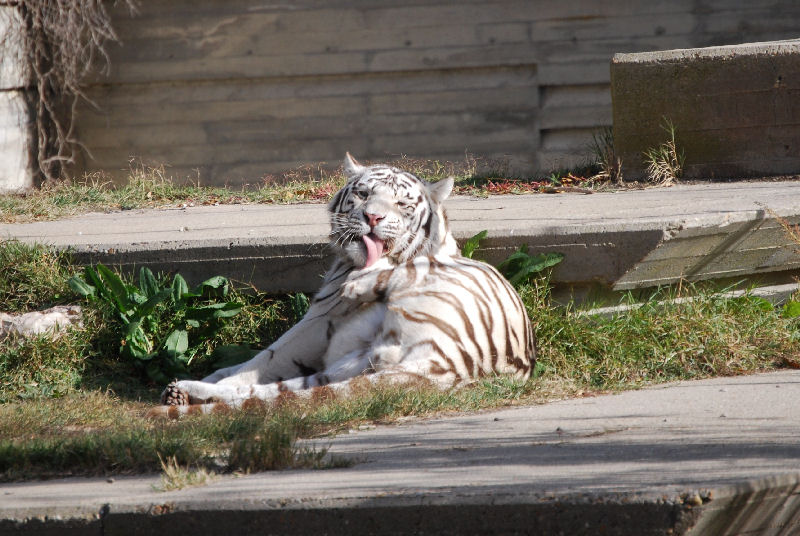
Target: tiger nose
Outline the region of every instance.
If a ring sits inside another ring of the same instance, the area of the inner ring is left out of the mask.
[[[368,223],[371,228],[375,227],[380,221],[384,219],[385,216],[378,215],[370,213],[365,213],[365,219],[366,217]]]

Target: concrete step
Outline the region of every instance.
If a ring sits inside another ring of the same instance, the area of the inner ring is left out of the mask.
[[[566,258],[552,273],[557,296],[616,302],[615,292],[650,288],[686,280],[751,280],[758,284],[788,284],[800,273],[800,253],[775,219],[776,214],[793,224],[800,222],[800,181],[684,185],[610,193],[498,196],[486,198],[456,197],[445,202],[455,236],[461,241],[485,229],[490,235],[476,255],[496,264],[521,245],[528,244],[532,253],[560,251]],[[92,214],[59,221],[0,225],[0,237],[49,244],[72,250],[78,262],[117,265],[128,270],[147,265],[155,270],[181,272],[191,283],[219,273],[269,292],[315,291],[332,256],[326,247],[328,226],[325,205],[298,205],[224,205]]]

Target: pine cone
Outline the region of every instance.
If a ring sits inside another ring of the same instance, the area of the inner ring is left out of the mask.
[[[162,405],[174,406],[185,405],[189,405],[190,403],[188,393],[181,389],[177,385],[177,381],[173,381],[166,387],[161,396],[161,401]]]

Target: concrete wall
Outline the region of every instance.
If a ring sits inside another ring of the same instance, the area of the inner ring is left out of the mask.
[[[684,178],[758,177],[800,173],[800,40],[644,53],[615,55],[611,67],[615,149],[621,159],[624,177],[628,179],[642,178],[647,175],[641,153],[663,143],[669,136],[663,129],[665,118],[675,127],[676,145],[685,157]]]
[[[20,44],[19,19],[14,8],[0,5],[0,192],[18,191],[28,189],[34,185],[34,177],[36,146],[34,123],[29,104],[32,93],[28,86],[28,79],[21,60],[23,50]]]
[[[466,151],[482,157],[506,160],[518,171],[550,170],[572,166],[586,160],[593,131],[611,124],[609,61],[614,53],[660,50],[786,38],[800,35],[800,3],[784,0],[610,0],[570,2],[550,0],[399,0],[391,3],[368,0],[297,0],[277,4],[238,0],[141,0],[139,15],[132,18],[120,9],[114,21],[124,46],[112,48],[110,77],[97,80],[87,91],[100,110],[82,109],[77,128],[88,152],[76,172],[102,170],[124,178],[130,156],[149,164],[169,164],[172,175],[198,177],[203,184],[254,182],[267,173],[315,161],[338,163],[347,149],[359,158],[381,160],[401,155],[462,161]]]

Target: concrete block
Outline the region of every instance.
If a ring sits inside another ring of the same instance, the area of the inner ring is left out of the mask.
[[[614,290],[622,290],[677,283],[682,280],[693,281],[748,276],[776,271],[795,270],[800,267],[800,252],[797,245],[792,243],[775,220],[762,212],[751,219],[733,223],[681,229],[664,234],[664,239],[627,273],[613,284]],[[789,217],[787,222],[795,223],[798,217]]]
[[[14,90],[0,90],[0,192],[16,192],[28,189],[33,187],[36,167],[35,158],[36,143],[35,138],[34,123],[28,101],[27,90],[21,89]]]
[[[21,30],[22,26],[22,20],[16,7],[3,3],[0,7],[0,55],[0,90],[19,89],[27,86],[30,79],[30,73],[24,60],[25,55]]]
[[[709,534],[724,536],[774,535],[795,533],[800,526],[800,486],[795,478],[782,476],[775,477],[738,484],[719,493],[714,499],[702,508],[702,513],[695,526],[688,532],[689,536],[697,536]]]
[[[800,40],[615,55],[611,63],[612,97],[615,148],[623,163],[623,172],[626,179],[644,178],[646,167],[641,153],[665,142],[668,136],[662,127],[666,119],[676,127],[676,144],[685,154],[685,177],[691,178],[756,177],[800,172]]]
[[[15,192],[30,188],[34,185],[35,169],[35,142],[33,115],[29,105],[29,73],[24,60],[23,42],[20,31],[21,23],[17,8],[7,5],[0,5],[0,192]]]
[[[716,280],[725,285],[744,280],[760,285],[790,283],[800,272],[800,249],[787,238],[770,212],[759,209],[768,203],[776,213],[794,223],[800,221],[800,182],[758,182],[729,185],[710,184],[634,191],[619,194],[494,196],[484,199],[457,196],[445,202],[454,235],[460,242],[486,229],[488,237],[475,256],[496,265],[524,243],[532,254],[557,251],[566,257],[553,271],[554,294],[558,300],[618,301],[617,291],[645,289],[687,281]],[[21,241],[44,243],[72,251],[77,262],[110,264],[134,272],[142,265],[161,272],[180,272],[193,284],[218,273],[273,293],[316,291],[333,254],[326,246],[329,227],[324,204],[302,205],[226,205],[214,207],[192,207],[184,210],[128,211],[106,214],[92,214],[64,221],[21,224],[0,224],[0,238],[13,237]]]

